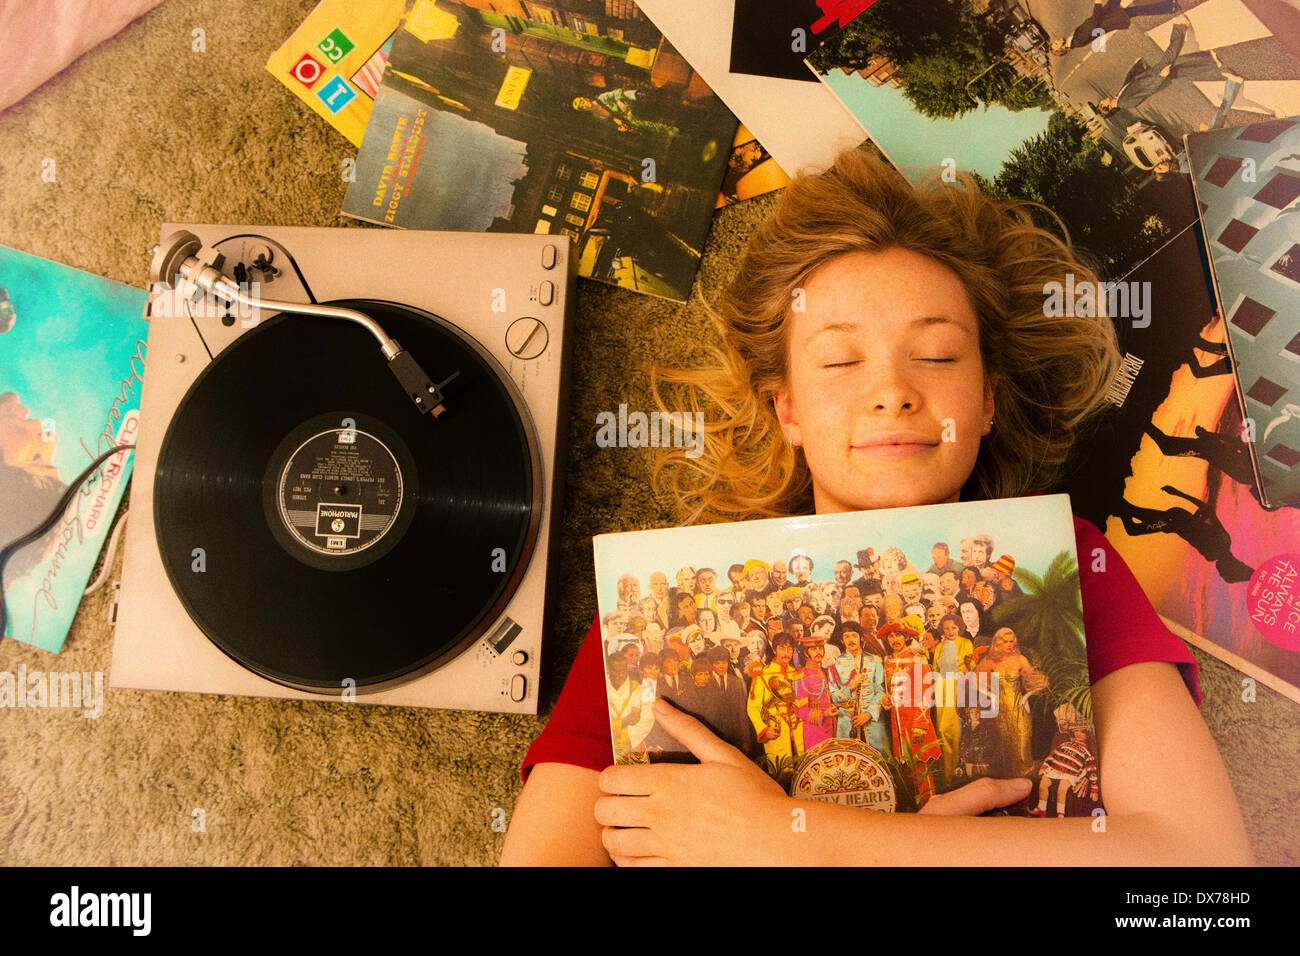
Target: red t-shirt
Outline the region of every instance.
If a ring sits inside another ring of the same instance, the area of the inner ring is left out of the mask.
[[[1176,663],[1197,706],[1201,704],[1197,665],[1184,643],[1163,624],[1129,568],[1094,524],[1075,516],[1075,527],[1088,664],[1092,683],[1127,665],[1149,661]],[[614,763],[603,667],[598,615],[581,647],[548,724],[529,748],[520,771],[525,781],[532,765],[544,762],[568,763],[599,771]],[[1105,572],[1093,572],[1093,551],[1100,547],[1105,553]]]

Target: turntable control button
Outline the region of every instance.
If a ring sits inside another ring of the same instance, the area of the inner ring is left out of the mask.
[[[523,359],[534,359],[541,355],[547,347],[549,336],[546,326],[535,317],[523,316],[513,322],[506,331],[505,343],[511,354]]]
[[[557,248],[553,245],[549,244],[543,247],[542,254],[542,267],[547,270],[552,269],[557,265]]]
[[[517,650],[512,654],[511,661],[516,665],[521,666],[527,663],[528,659],[528,654],[522,650]]]
[[[539,287],[538,300],[542,306],[549,306],[554,300],[554,293],[555,291],[553,283],[549,281],[543,281]]]
[[[515,674],[511,680],[510,687],[510,696],[512,701],[519,702],[524,699],[526,692],[526,679],[524,675],[520,674]]]

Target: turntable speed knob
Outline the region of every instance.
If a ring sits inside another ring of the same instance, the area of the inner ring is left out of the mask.
[[[511,657],[512,663],[520,667],[528,662],[528,653],[522,650],[516,650]]]
[[[549,334],[545,325],[535,317],[525,316],[516,320],[508,327],[505,337],[508,350],[514,355],[522,359],[534,359],[542,354],[549,342]]]

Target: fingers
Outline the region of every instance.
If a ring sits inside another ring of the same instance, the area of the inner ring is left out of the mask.
[[[602,792],[613,795],[632,796],[645,796],[654,792],[665,772],[673,769],[666,765],[617,765],[606,768],[598,778],[598,784]]]
[[[1016,803],[1024,799],[1032,789],[1032,783],[1025,778],[1007,779],[983,778],[948,793],[934,797],[918,812],[936,815],[976,815]]]
[[[652,830],[637,828],[626,829],[607,827],[602,832],[602,842],[608,854],[620,865],[626,865],[619,860],[635,861],[642,858],[651,858],[656,856],[659,849],[659,841]]]
[[[613,796],[597,798],[593,808],[594,818],[602,827],[602,844],[616,866],[667,866],[669,861],[659,855],[663,850],[660,841],[650,826],[654,822],[649,807],[650,800],[646,797]],[[643,766],[629,769],[644,770]]]
[[[661,698],[655,701],[654,708],[655,720],[663,730],[684,746],[702,762],[714,762],[740,766],[748,765],[750,761],[736,748],[720,739],[695,718],[677,709]]]
[[[648,800],[644,797],[615,796],[598,798],[593,807],[595,821],[605,827],[648,827],[652,823],[648,809]]]

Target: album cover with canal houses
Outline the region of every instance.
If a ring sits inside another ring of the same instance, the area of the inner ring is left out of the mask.
[[[396,33],[342,212],[380,224],[414,229],[537,233],[570,237],[578,253],[580,275],[680,301],[688,297],[738,124],[733,115],[634,3],[553,2],[548,4],[470,0],[410,0]]]
[[[1020,815],[1089,815],[1100,803],[1073,518],[1068,495],[1054,495],[607,534],[593,539],[611,735],[616,763],[693,762],[694,758],[655,722],[652,705],[657,696],[696,716],[797,796],[884,810],[917,810],[931,797],[985,776],[1030,778],[1035,790],[1011,812]]]
[[[137,434],[148,325],[142,317],[147,293],[0,245],[0,548],[36,529],[57,504],[71,482],[97,457],[118,444],[133,444]],[[4,636],[54,652],[61,650],[130,476],[133,454],[127,450],[111,457],[81,488],[55,526],[45,536],[14,553],[4,565],[3,592],[7,618]]]

